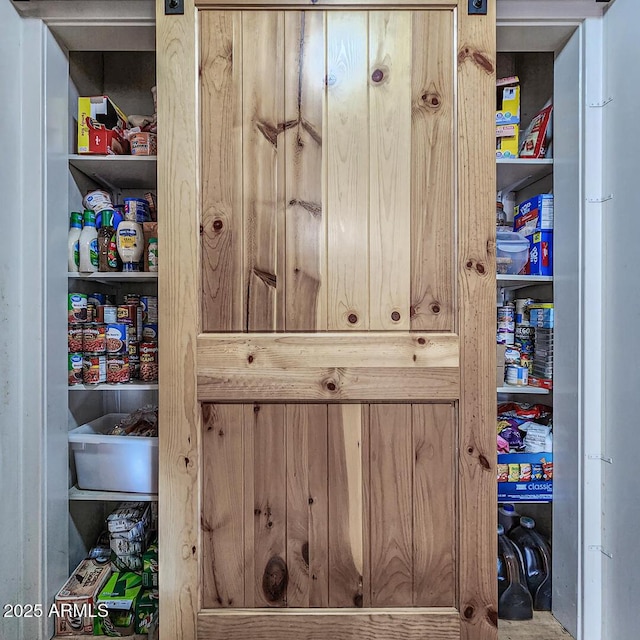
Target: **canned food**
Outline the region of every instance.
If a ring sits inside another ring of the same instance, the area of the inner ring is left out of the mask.
[[[151,342],[143,342],[140,346],[140,371],[139,376],[141,380],[149,382],[157,381],[158,377],[158,348],[157,343]]]
[[[107,383],[126,383],[130,381],[130,372],[129,357],[126,355],[109,355],[107,358]]]
[[[83,351],[83,327],[78,325],[68,325],[68,349],[69,353],[79,353]]]
[[[93,293],[88,295],[88,304],[92,304],[96,307],[100,306],[105,304],[106,298],[105,294],[99,293]]]
[[[514,345],[515,339],[513,331],[500,330],[500,328],[497,333],[497,343],[507,345],[509,346]]]
[[[513,305],[506,305],[497,308],[497,319],[498,323],[504,323],[506,322],[511,323],[515,323],[515,309]]]
[[[129,361],[130,375],[131,379],[139,379],[140,363],[140,357],[137,353],[136,355],[129,355]]]
[[[95,190],[87,194],[83,200],[83,204],[87,210],[89,209],[97,213],[103,210],[112,208],[112,204],[110,194],[103,190]]]
[[[68,382],[69,386],[80,384],[83,382],[83,355],[80,353],[71,353],[68,357]]]
[[[515,305],[515,320],[516,324],[527,324],[529,321],[529,314],[528,307],[535,302],[532,298],[527,298],[523,299],[517,299],[514,301]]]
[[[143,324],[142,329],[142,342],[158,342],[158,324]]]
[[[102,354],[93,354],[84,352],[83,361],[83,380],[85,384],[97,384],[106,382],[106,356]]]
[[[87,304],[87,323],[91,323],[95,322],[96,314],[96,309],[95,305],[91,304]]]
[[[131,357],[139,356],[139,349],[140,343],[136,342],[138,341],[129,340],[128,343],[128,355]]]
[[[137,305],[131,304],[125,304],[117,306],[117,314],[118,322],[130,325],[135,325],[136,321],[137,313]]]
[[[105,304],[102,309],[103,309],[103,316],[105,324],[112,324],[117,323],[117,306],[109,304]]]
[[[149,206],[147,200],[140,198],[124,198],[124,220],[133,221],[139,223],[148,222],[150,219]]]
[[[158,300],[157,296],[141,296],[141,304],[143,308],[143,324],[157,324],[158,320]]]
[[[127,293],[129,294],[125,294],[123,299],[124,303],[124,304],[131,305],[137,305],[141,304],[141,297],[139,294],[131,293]]]
[[[529,372],[527,367],[524,367],[516,365],[508,365],[506,368],[506,382],[508,385],[523,386],[528,386],[528,376]]]
[[[87,324],[83,329],[83,348],[85,352],[99,354],[106,353],[106,326],[103,324],[92,323],[94,324]]]
[[[521,354],[519,350],[512,347],[508,347],[505,352],[505,364],[520,364]]]
[[[521,367],[526,367],[528,370],[530,376],[533,372],[533,361],[531,358],[531,354],[527,353],[522,353],[520,359],[519,363]]]
[[[127,325],[119,323],[109,324],[106,327],[106,335],[107,353],[112,354],[126,354],[128,346],[127,341]]]
[[[68,324],[75,324],[87,322],[87,295],[80,293],[68,293]]]

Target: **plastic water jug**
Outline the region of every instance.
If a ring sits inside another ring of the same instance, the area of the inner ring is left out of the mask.
[[[512,529],[519,525],[521,514],[517,512],[515,506],[512,504],[503,504],[498,510],[498,522],[504,527],[504,532],[508,534]]]
[[[521,556],[517,546],[505,535],[503,526],[498,524],[498,614],[500,618],[508,620],[527,620],[533,618],[533,608],[531,595],[527,587]]]
[[[528,517],[521,517],[519,525],[509,533],[509,537],[513,540],[521,552],[523,558],[526,581],[533,600],[534,609],[547,611],[551,610],[552,587],[551,562],[551,548],[546,539],[535,530],[535,521]]]

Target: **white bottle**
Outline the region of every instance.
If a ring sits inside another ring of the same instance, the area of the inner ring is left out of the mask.
[[[94,272],[98,271],[98,245],[97,232],[95,220],[95,214],[93,211],[85,210],[84,215],[84,226],[79,238],[79,253],[80,257],[79,272]]]
[[[78,212],[72,212],[68,237],[68,272],[79,272],[79,238],[81,234],[82,226],[82,214]]]
[[[123,263],[123,272],[134,272],[140,270],[139,264],[143,257],[144,243],[143,233],[141,224],[133,221],[123,220],[118,226],[116,233],[116,240],[118,253]]]

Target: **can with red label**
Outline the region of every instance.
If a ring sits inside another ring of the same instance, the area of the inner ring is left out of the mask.
[[[130,325],[135,325],[137,313],[137,305],[128,304],[124,304],[117,307],[117,316],[118,322]]]
[[[68,349],[69,353],[81,353],[83,350],[83,325],[68,324]]]
[[[129,358],[127,355],[109,355],[107,358],[107,382],[117,384],[131,382]]]
[[[139,374],[140,380],[148,382],[153,382],[158,380],[158,345],[154,342],[144,342],[140,344],[140,372]]]
[[[83,382],[86,384],[97,384],[106,382],[106,356],[103,354],[93,354],[85,352],[83,359]]]
[[[106,340],[106,325],[95,323],[88,324],[83,327],[83,351],[90,353],[99,354],[106,353],[107,349]]]

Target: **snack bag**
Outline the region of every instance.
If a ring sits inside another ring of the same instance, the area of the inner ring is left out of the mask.
[[[508,478],[508,482],[519,482],[520,478],[520,464],[508,464],[509,471]]]
[[[497,464],[497,482],[508,482],[509,478],[509,464]]]

